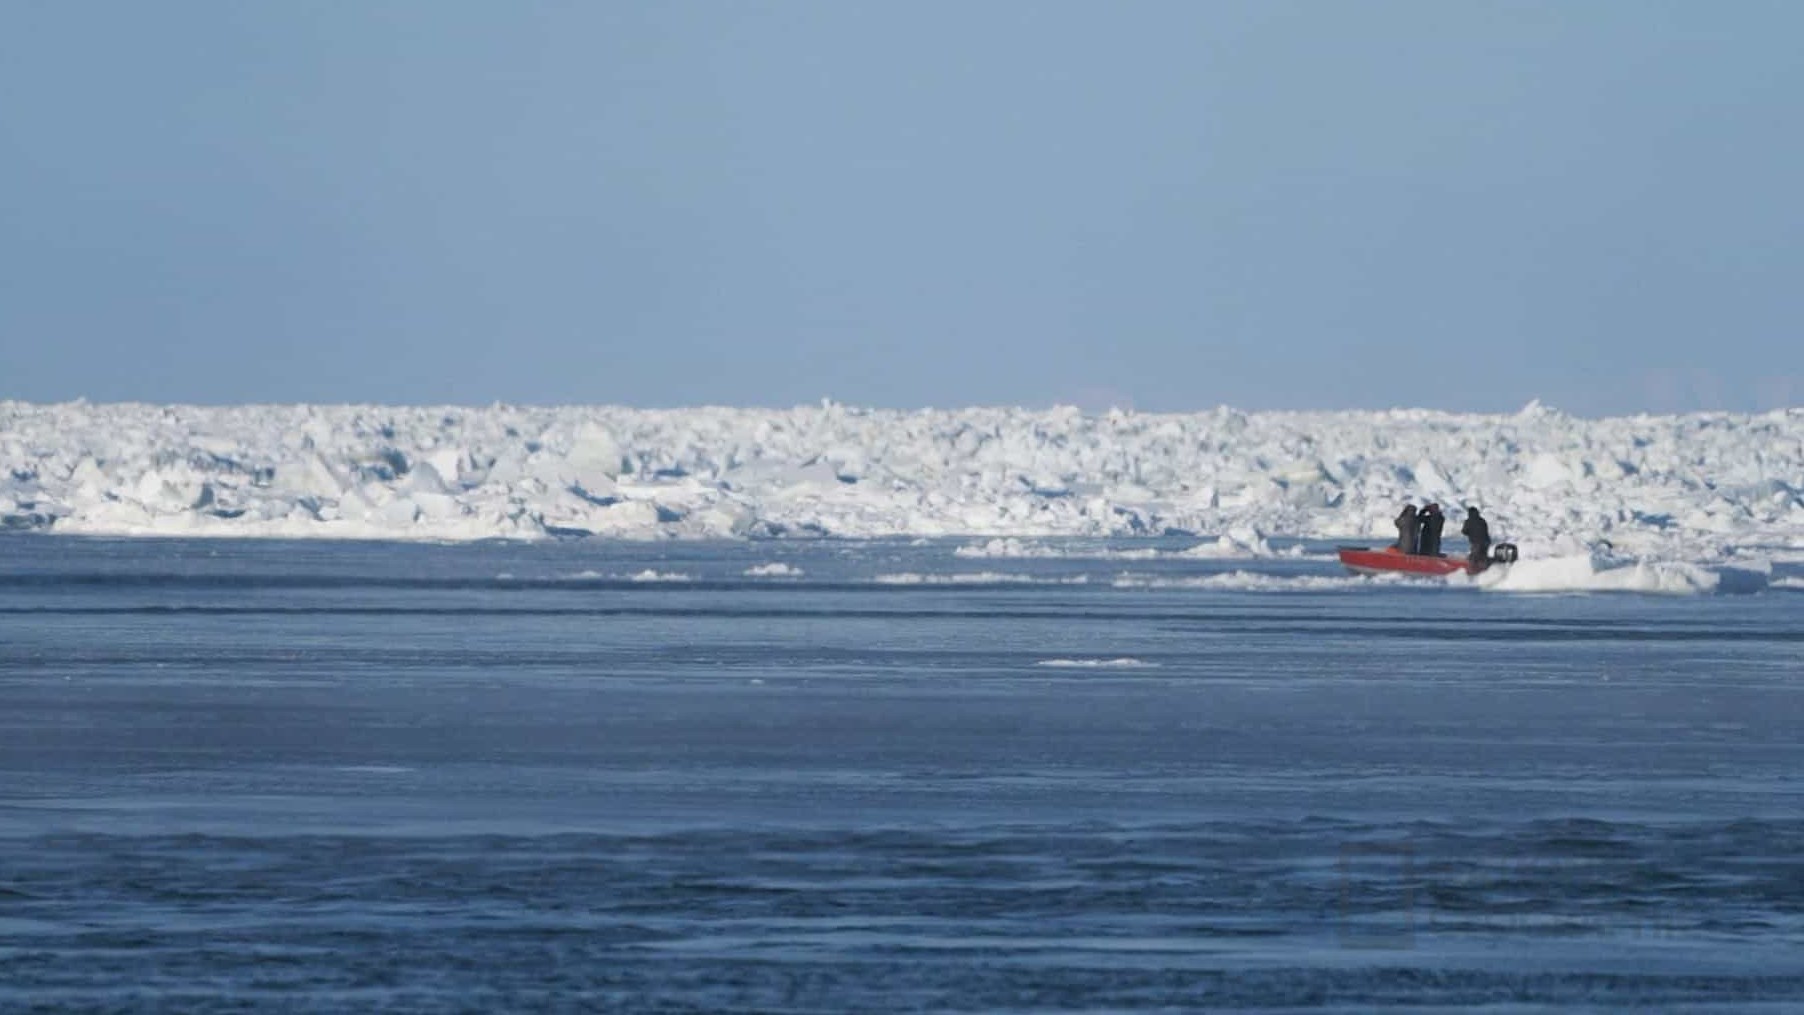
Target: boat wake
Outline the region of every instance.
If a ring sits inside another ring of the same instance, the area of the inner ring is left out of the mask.
[[[1488,591],[1526,593],[1613,592],[1678,595],[1756,593],[1769,587],[1770,571],[1763,566],[1706,565],[1683,561],[1617,561],[1589,553],[1539,560],[1521,560],[1507,567],[1493,568],[1470,578],[1458,574],[1448,579],[1450,584],[1467,585]]]

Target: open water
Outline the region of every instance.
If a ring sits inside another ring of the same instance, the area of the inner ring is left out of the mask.
[[[1800,1011],[1804,992],[1804,594],[1781,588],[1734,596],[1506,595],[1420,584],[1345,579],[1321,556],[1246,563],[1139,556],[968,560],[950,543],[416,545],[88,539],[0,538],[0,1010],[26,1010],[1163,1010],[1588,1009]],[[1088,553],[1182,547],[1183,543],[1078,545]]]

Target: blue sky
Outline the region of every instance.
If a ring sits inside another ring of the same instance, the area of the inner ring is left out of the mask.
[[[0,397],[44,400],[461,402],[790,405],[820,400],[895,407],[1060,403],[1167,411],[1214,407],[1515,409],[1533,397],[1580,414],[1804,405],[1804,130],[1804,4],[1035,2],[189,3],[11,3],[0,18]]]

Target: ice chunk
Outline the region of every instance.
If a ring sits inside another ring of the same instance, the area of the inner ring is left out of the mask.
[[[564,478],[587,489],[596,490],[611,488],[614,480],[622,472],[623,454],[611,431],[593,422],[584,422],[576,430],[564,459],[566,470]]]
[[[755,577],[800,577],[804,573],[802,569],[783,562],[773,562],[752,566],[743,572],[746,576]]]
[[[1184,552],[1184,556],[1208,559],[1258,558],[1272,557],[1276,554],[1265,537],[1251,525],[1239,525],[1220,535],[1213,543],[1205,543]]]

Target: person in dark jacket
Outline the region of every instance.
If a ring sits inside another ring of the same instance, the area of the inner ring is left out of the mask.
[[[1470,545],[1469,560],[1473,570],[1479,570],[1488,565],[1491,542],[1488,525],[1476,507],[1468,507],[1467,516],[1460,532],[1467,539]]]
[[[1418,512],[1418,520],[1421,532],[1418,542],[1417,552],[1426,555],[1439,555],[1443,528],[1445,521],[1438,503],[1429,503]]]
[[[1406,555],[1416,553],[1418,538],[1418,520],[1417,511],[1414,505],[1406,503],[1395,522],[1399,532],[1399,538],[1395,545],[1398,550]]]

